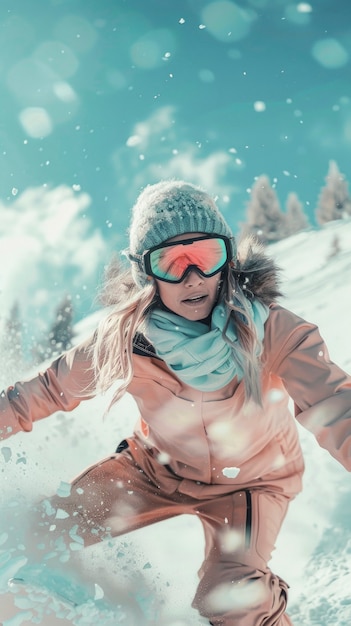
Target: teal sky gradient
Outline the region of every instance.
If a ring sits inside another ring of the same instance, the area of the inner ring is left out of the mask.
[[[143,185],[171,176],[181,177],[201,185],[214,194],[235,232],[245,218],[245,207],[254,178],[266,173],[275,187],[283,208],[288,192],[296,191],[312,223],[318,196],[328,170],[329,160],[335,160],[346,177],[350,179],[351,115],[351,6],[348,0],[312,0],[306,3],[281,0],[204,1],[200,0],[11,0],[0,5],[0,200],[8,207],[31,186],[51,189],[64,184],[76,194],[87,193],[92,200],[79,219],[88,221],[91,231],[97,228],[106,244],[106,256],[114,249],[125,247],[130,208]]]

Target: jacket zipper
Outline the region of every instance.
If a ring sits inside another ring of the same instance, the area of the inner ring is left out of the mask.
[[[246,517],[245,540],[245,545],[247,549],[249,548],[251,543],[252,525],[252,501],[251,492],[249,491],[245,491],[246,501],[246,508],[247,512]]]

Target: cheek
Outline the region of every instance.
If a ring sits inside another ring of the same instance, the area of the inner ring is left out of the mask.
[[[171,285],[167,283],[161,281],[157,281],[157,285],[158,293],[163,303],[167,305],[175,299],[176,293],[175,285]]]
[[[216,277],[212,277],[212,282],[209,289],[211,293],[213,296],[217,296],[220,285],[220,281],[221,279]],[[214,279],[216,280],[213,280]]]

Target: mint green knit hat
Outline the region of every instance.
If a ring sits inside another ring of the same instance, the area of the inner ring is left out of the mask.
[[[222,235],[231,238],[233,257],[236,257],[236,247],[232,232],[216,205],[213,199],[202,189],[187,182],[170,180],[149,185],[141,192],[132,210],[132,218],[129,232],[130,238],[129,255],[141,255],[147,250],[154,246],[158,245],[175,236],[193,232]],[[136,284],[143,288],[147,282],[147,277],[137,262],[132,261],[132,273]]]

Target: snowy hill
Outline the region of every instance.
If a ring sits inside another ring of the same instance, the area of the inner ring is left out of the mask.
[[[295,626],[344,626],[351,624],[351,575],[350,562],[351,540],[351,476],[324,451],[320,449],[311,435],[300,428],[306,464],[304,491],[292,504],[281,534],[271,567],[291,585],[289,611]],[[25,494],[33,499],[55,492],[61,481],[67,481],[89,464],[113,452],[118,442],[131,432],[137,413],[133,401],[126,396],[103,421],[102,416],[109,399],[105,397],[84,403],[71,414],[60,413],[36,425],[32,435],[19,435],[3,443],[0,449],[2,480],[0,503],[2,507]],[[283,290],[286,295],[282,304],[319,326],[330,350],[331,358],[347,371],[351,371],[350,291],[351,287],[351,220],[331,223],[321,230],[301,233],[277,244],[269,250],[283,270]],[[189,608],[197,583],[196,573],[202,559],[202,533],[199,520],[184,516],[129,535],[110,546],[88,549],[82,557],[89,567],[105,567],[120,585],[127,574],[131,580],[141,572],[145,581],[153,586],[161,604],[161,616],[157,623],[169,626],[200,625],[199,617]],[[11,599],[0,595],[0,619],[4,626],[27,626],[35,622],[35,616],[14,608]],[[81,322],[77,327],[78,338],[89,333],[96,323],[96,315]],[[66,626],[69,622],[65,619],[56,620],[52,615],[43,626]],[[336,237],[339,251],[332,255]],[[0,544],[3,530],[0,519]],[[116,560],[117,551],[125,553]]]

